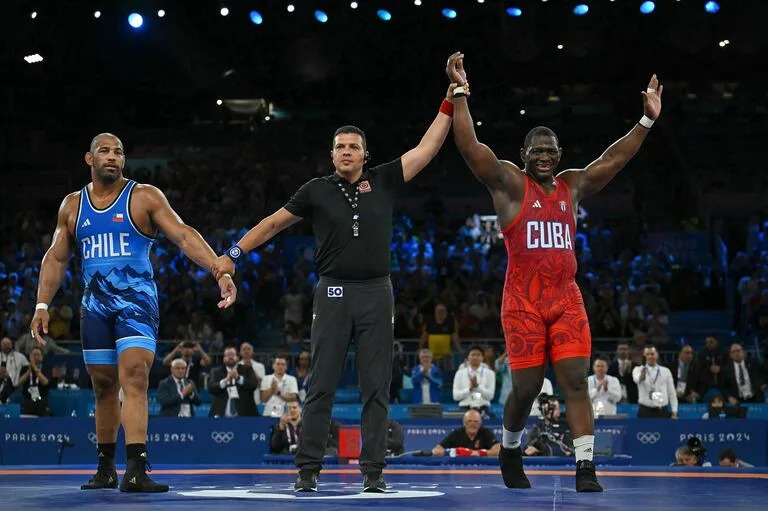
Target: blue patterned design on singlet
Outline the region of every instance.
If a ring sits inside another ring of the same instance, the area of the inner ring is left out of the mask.
[[[75,234],[82,260],[82,273],[85,289],[82,305],[88,310],[102,312],[116,312],[124,309],[137,307],[150,313],[157,313],[157,291],[153,276],[153,269],[149,256],[154,240],[139,232],[133,223],[129,211],[130,197],[137,182],[129,180],[115,201],[106,209],[98,210],[91,204],[86,185],[81,191],[80,206]]]

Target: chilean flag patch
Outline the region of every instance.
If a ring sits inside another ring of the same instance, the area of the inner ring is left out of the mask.
[[[117,214],[113,215],[112,220],[114,222],[121,223],[124,221],[124,217],[122,213],[115,213]]]

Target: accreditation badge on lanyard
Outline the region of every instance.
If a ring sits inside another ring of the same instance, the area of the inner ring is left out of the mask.
[[[663,396],[661,392],[656,390],[655,386],[660,374],[660,369],[658,366],[656,369],[657,373],[651,384],[651,390],[649,393],[649,398],[651,401],[659,406],[663,406],[664,404],[663,400]]]

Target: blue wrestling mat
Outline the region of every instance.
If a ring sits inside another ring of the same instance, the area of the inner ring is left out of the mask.
[[[193,509],[251,510],[256,509],[305,510],[311,504],[313,511],[359,509],[364,506],[384,510],[420,509],[425,510],[481,509],[485,511],[498,509],[551,510],[614,510],[651,509],[655,511],[687,509],[735,509],[746,511],[765,509],[768,496],[768,469],[744,469],[661,467],[607,467],[598,472],[605,493],[578,494],[574,490],[573,468],[526,469],[534,488],[527,490],[509,490],[504,487],[497,469],[490,467],[452,467],[432,468],[401,466],[386,469],[385,476],[391,491],[383,494],[361,493],[361,476],[355,468],[330,468],[321,474],[318,493],[293,493],[294,470],[265,466],[237,467],[216,466],[208,468],[177,466],[156,466],[152,477],[170,485],[172,490],[165,494],[128,494],[113,490],[80,491],[78,487],[92,475],[92,467],[66,466],[55,467],[29,466],[0,466],[0,492],[3,510],[42,509],[97,511],[102,509],[123,510],[162,509],[166,511]]]

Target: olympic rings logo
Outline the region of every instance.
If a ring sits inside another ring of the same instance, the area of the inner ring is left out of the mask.
[[[638,432],[636,437],[639,442],[643,444],[654,444],[658,442],[661,438],[661,434],[658,432]]]
[[[223,432],[215,431],[211,433],[211,437],[213,441],[219,444],[223,443],[227,443],[231,442],[234,438],[234,433],[230,431]]]
[[[88,440],[95,445],[98,443],[98,439],[96,433],[94,432],[89,432],[87,436]]]

